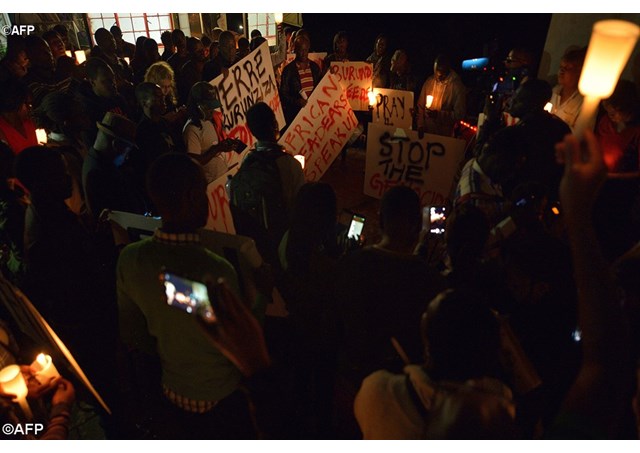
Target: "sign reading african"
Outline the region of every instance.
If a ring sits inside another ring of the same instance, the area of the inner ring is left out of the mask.
[[[464,156],[465,141],[448,137],[425,133],[421,139],[418,132],[370,123],[367,136],[367,149],[365,171],[364,194],[380,199],[390,187],[398,185],[409,186],[418,193],[422,206],[447,204],[456,173]]]
[[[295,155],[300,154],[305,157],[305,165],[304,172],[306,181],[318,181],[338,155],[357,126],[358,122],[347,99],[346,94],[338,80],[330,74],[326,74],[314,90],[305,107],[300,111],[279,142],[287,151]]]
[[[362,111],[367,111],[369,108],[369,103],[368,92],[372,86],[373,67],[372,63],[360,62],[331,62],[329,72],[336,77],[343,87],[345,91],[350,104],[353,110]]]
[[[222,105],[223,121],[223,128],[229,138],[237,138],[250,147],[254,144],[255,139],[250,132],[246,123],[246,113],[251,106],[261,101],[266,103],[274,110],[280,128],[284,127],[285,123],[268,46],[266,42],[257,49],[228,69],[228,73],[226,77],[222,74],[209,82],[213,85]],[[227,164],[232,164],[240,159],[235,158]]]
[[[388,126],[393,126],[397,128],[412,129],[412,113],[414,98],[414,94],[410,91],[376,88],[373,90],[376,97],[376,103],[374,104],[372,113],[374,123]]]

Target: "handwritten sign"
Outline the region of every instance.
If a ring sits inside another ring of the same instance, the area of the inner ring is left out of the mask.
[[[209,205],[209,214],[205,228],[210,230],[232,234],[235,234],[235,228],[229,205],[230,201],[226,189],[226,185],[229,176],[235,175],[239,168],[240,164],[235,164],[229,168],[227,172],[207,185],[207,194]]]
[[[367,111],[369,107],[368,91],[372,88],[373,66],[371,63],[361,62],[331,62],[330,68],[329,72],[336,77],[344,89],[350,104],[353,110],[362,111]]]
[[[328,54],[325,52],[314,52],[308,54],[308,60],[312,61],[318,65],[322,74],[324,67],[324,60]],[[282,67],[286,66],[288,64],[295,59],[296,54],[287,54],[286,58],[285,63]]]
[[[418,132],[370,123],[368,128],[364,191],[366,195],[379,198],[391,187],[398,185],[404,185],[412,188],[420,195],[421,205],[442,205],[448,202],[457,170],[464,156],[465,142],[458,139],[430,134],[426,134],[420,139]]]
[[[254,143],[255,139],[250,132],[246,123],[246,114],[250,107],[260,101],[267,103],[274,111],[280,128],[285,127],[285,121],[272,65],[268,46],[266,42],[257,49],[229,68],[227,78],[222,74],[209,82],[213,86],[222,105],[223,120],[222,124],[224,130],[230,138],[237,138],[251,147]],[[243,156],[233,156],[234,153],[224,153],[229,155],[228,166],[232,165],[240,160]]]
[[[319,84],[314,90],[305,107],[300,111],[279,142],[287,151],[295,155],[300,154],[305,157],[305,164],[304,172],[306,181],[318,181],[338,155],[357,126],[358,122],[348,101],[345,92],[337,79],[330,74],[326,74]]]
[[[414,98],[414,94],[410,91],[377,88],[373,90],[376,95],[376,102],[373,108],[373,122],[378,124],[397,127],[395,128],[412,129],[412,113]]]

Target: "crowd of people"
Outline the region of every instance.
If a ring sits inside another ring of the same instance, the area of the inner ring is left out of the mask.
[[[325,182],[305,182],[301,164],[278,141],[282,132],[271,107],[258,100],[246,113],[247,127],[257,140],[226,187],[236,232],[253,239],[262,259],[252,275],[257,291],[250,292],[238,265],[204,246],[201,234],[210,212],[206,186],[228,172],[226,153],[242,151],[242,142],[227,137],[220,118],[222,105],[210,82],[266,41],[257,30],[239,40],[229,31],[215,30],[214,36],[188,37],[180,29],[162,32],[162,44],[145,37],[126,43],[118,26],[96,29],[88,60],[79,66],[64,53],[70,46],[66,28],[58,25],[42,35],[10,36],[6,55],[0,62],[0,280],[3,288],[20,288],[59,335],[114,413],[105,414],[68,369],[60,369],[65,377],[38,384],[29,365],[23,367],[31,401],[42,401],[49,408],[45,438],[66,438],[76,398],[94,405],[106,438],[231,439],[430,439],[637,438],[640,413],[635,378],[640,322],[637,276],[640,234],[640,98],[635,84],[622,79],[583,138],[572,136],[583,100],[577,88],[586,49],[570,48],[561,59],[557,87],[535,77],[535,55],[516,47],[505,58],[506,83],[496,85],[488,96],[479,133],[460,168],[443,236],[431,232],[416,191],[403,185],[390,188],[379,202],[380,237],[370,244],[347,236],[345,225],[338,224],[336,190]],[[422,132],[454,137],[467,116],[468,91],[445,52],[435,59],[433,75],[422,79],[411,71],[410,55],[380,34],[367,61],[372,63],[374,86],[414,92],[414,127]],[[278,44],[270,49],[285,119],[290,125],[334,61],[352,61],[347,31],[336,32],[331,51],[321,65],[309,58],[312,41],[307,30],[278,26]],[[164,271],[207,286],[212,309],[206,318],[169,306],[159,275]],[[117,244],[105,214],[112,210],[161,218],[161,226],[151,236],[123,247]],[[0,369],[12,363],[31,363],[17,344],[28,339],[0,304]],[[0,420],[16,420],[12,395],[0,391]],[[289,316],[266,316],[266,308],[281,296]],[[35,129],[45,129],[48,143],[39,143]]]

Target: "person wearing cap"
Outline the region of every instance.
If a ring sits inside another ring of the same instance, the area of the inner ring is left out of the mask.
[[[97,122],[98,133],[95,141],[84,161],[82,176],[86,203],[93,220],[97,221],[101,213],[105,209],[116,210],[140,214],[144,214],[146,209],[142,196],[135,188],[128,170],[124,165],[129,153],[136,147],[136,125],[124,116],[111,112],[107,112],[102,120]]]
[[[187,103],[187,111],[188,119],[183,129],[183,138],[188,154],[204,167],[206,177],[209,184],[227,171],[227,164],[219,153],[233,150],[227,141],[222,141],[221,131],[217,131],[213,121],[214,110],[221,108],[221,103],[215,96],[212,85],[206,82],[198,82],[191,88]]]

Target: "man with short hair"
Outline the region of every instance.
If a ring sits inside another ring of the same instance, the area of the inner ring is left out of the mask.
[[[451,67],[451,61],[447,56],[439,55],[434,62],[434,75],[428,78],[422,88],[417,102],[418,114],[417,123],[419,130],[429,133],[446,136],[452,136],[455,124],[466,116],[466,89],[459,77]],[[427,96],[432,96],[431,104],[427,106]]]
[[[32,95],[32,103],[34,107],[38,107],[46,95],[52,92],[65,90],[69,85],[71,80],[70,78],[60,81],[56,81],[55,70],[55,60],[47,42],[38,36],[34,35],[30,35],[25,38],[26,52],[30,65],[28,71],[23,80],[27,84]]]
[[[397,362],[398,356],[389,339],[394,336],[403,347],[411,360],[417,360],[421,357],[422,346],[418,333],[417,324],[425,304],[444,287],[442,279],[421,257],[414,254],[422,226],[420,201],[416,192],[405,186],[397,186],[388,190],[383,196],[380,207],[380,227],[382,235],[380,242],[344,256],[340,263],[340,300],[345,336],[344,350],[349,368],[356,383],[370,373],[384,366]]]
[[[123,342],[135,350],[160,357],[162,368],[161,384],[165,402],[160,413],[154,413],[170,422],[169,430],[162,433],[165,438],[237,439],[255,437],[249,415],[247,402],[238,388],[241,378],[241,372],[213,346],[199,327],[196,316],[167,305],[165,290],[158,277],[164,269],[184,278],[198,282],[215,282],[222,278],[233,292],[240,294],[237,275],[230,263],[201,245],[198,230],[206,224],[208,213],[205,176],[201,166],[184,154],[166,154],[157,159],[150,168],[147,180],[147,190],[162,219],[162,228],[156,231],[153,237],[127,246],[120,254],[117,269],[118,302],[120,317],[120,332]],[[254,312],[264,308],[256,306]]]
[[[164,50],[161,56],[162,61],[167,61],[175,52],[175,46],[173,40],[172,33],[169,31],[164,31],[161,35],[161,41],[164,47]]]
[[[299,162],[286,152],[277,142],[280,134],[274,111],[265,102],[258,102],[247,111],[247,124],[251,132],[257,139],[255,147],[245,158],[238,172],[231,181],[231,208],[237,233],[253,237],[259,250],[268,263],[277,263],[277,248],[284,233],[288,227],[289,219],[297,192],[304,183],[304,174]]]
[[[116,45],[116,52],[119,58],[123,58],[127,57],[130,58],[134,58],[136,46],[133,44],[123,40],[123,35],[121,30],[118,26],[114,25],[109,29],[114,38]]]
[[[115,75],[118,88],[121,89],[132,81],[132,76],[125,64],[125,62],[118,57],[116,41],[113,35],[106,28],[98,28],[94,34],[95,40],[97,44],[91,51],[91,56],[103,59],[111,68]]]
[[[513,117],[521,119],[517,126],[523,129],[523,145],[526,151],[526,161],[519,171],[514,175],[518,182],[535,181],[542,183],[548,188],[551,202],[557,201],[559,184],[562,176],[562,166],[557,163],[555,156],[555,144],[563,140],[564,136],[571,133],[569,126],[557,116],[551,114],[544,110],[545,105],[550,100],[552,93],[551,87],[546,81],[535,79],[530,79],[520,85],[513,99],[509,112]]]
[[[172,33],[172,39],[176,50],[174,54],[168,57],[166,61],[170,64],[177,78],[183,65],[187,62],[189,58],[187,48],[187,44],[186,37],[183,31],[179,29],[174,29]]]
[[[123,167],[128,155],[135,146],[136,132],[136,124],[125,117],[108,111],[102,120],[97,122],[98,132],[95,142],[90,149],[83,163],[82,176],[85,198],[89,212],[96,223],[104,209],[116,210],[140,214],[146,213],[146,207],[142,198],[136,189],[127,170]]]
[[[189,59],[182,67],[178,77],[178,92],[180,104],[186,104],[188,99],[189,93],[193,85],[198,82],[202,81],[203,69],[205,65],[205,56],[204,45],[200,39],[193,37],[187,38],[187,47]]]
[[[134,172],[135,182],[143,194],[145,191],[145,176],[149,167],[159,156],[176,150],[175,142],[170,133],[170,124],[162,117],[166,111],[165,100],[161,89],[158,85],[148,82],[144,82],[136,87],[136,99],[143,113],[142,117],[137,126],[136,139],[137,148],[132,149],[129,159]]]
[[[102,58],[90,58],[86,64],[86,74],[87,80],[81,83],[76,90],[76,95],[86,110],[88,116],[91,124],[82,133],[82,139],[87,147],[93,146],[97,133],[96,122],[102,120],[106,112],[111,112],[126,116],[128,116],[128,106],[125,100],[118,92],[116,85],[116,79],[112,69]]]
[[[208,82],[214,79],[235,63],[236,59],[236,45],[234,36],[230,31],[225,31],[220,34],[219,41],[219,52],[217,56],[205,64],[203,71],[203,76],[202,80]]]

